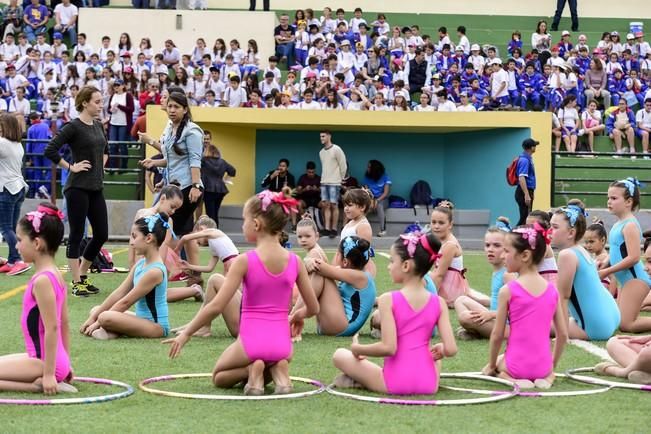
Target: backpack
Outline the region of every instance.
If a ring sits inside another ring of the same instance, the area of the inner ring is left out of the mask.
[[[520,156],[516,156],[507,168],[506,171],[506,178],[508,185],[512,186],[516,186],[518,184],[517,167]]]
[[[388,207],[391,208],[409,208],[409,204],[407,200],[399,196],[394,195],[390,195],[388,198]]]
[[[98,254],[93,260],[89,268],[90,272],[95,273],[99,273],[107,271],[114,271],[114,266],[111,253],[107,249],[102,248]],[[80,251],[83,252],[91,239],[86,238],[81,241],[80,246]]]
[[[410,192],[410,198],[412,206],[416,216],[416,205],[425,205],[427,210],[427,214],[429,214],[429,207],[432,202],[431,187],[427,182],[423,180],[418,180],[413,186]]]

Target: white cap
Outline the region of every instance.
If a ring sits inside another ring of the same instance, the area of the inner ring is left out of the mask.
[[[563,31],[562,32],[562,36],[569,36],[570,34],[570,32],[566,30],[565,30]]]
[[[471,49],[470,47],[471,51],[475,51],[475,50],[479,51],[480,50],[480,46],[477,44],[472,44]]]
[[[565,62],[563,58],[557,57],[558,58],[553,58],[551,63],[553,67],[554,66],[559,67],[564,69],[565,65]]]
[[[344,39],[340,44],[340,46],[348,45],[350,46],[351,44],[349,40],[348,39]]]
[[[496,65],[494,64],[501,65],[502,65],[502,60],[499,58],[495,58],[491,61],[491,65]]]
[[[319,77],[324,78],[324,77],[329,78],[329,74],[326,70],[322,70],[321,72],[320,70]]]
[[[628,33],[626,37],[628,39],[626,40],[634,39],[635,39],[635,38],[634,34],[630,33]]]
[[[401,96],[407,100],[408,98],[408,94],[405,90],[401,90],[397,92],[395,92],[394,97]]]

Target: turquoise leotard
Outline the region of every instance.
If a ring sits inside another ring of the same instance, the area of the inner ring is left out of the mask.
[[[438,290],[429,273],[426,273],[423,279],[424,279],[425,283],[425,289],[429,292],[434,295],[438,295]]]
[[[613,297],[603,285],[600,280],[596,266],[593,260],[579,247],[570,248],[578,260],[577,268],[575,273],[568,305],[570,313],[577,323],[586,333],[591,340],[605,340],[610,338],[619,326],[621,317],[618,307]]]
[[[506,272],[506,268],[504,267],[499,270],[492,273],[491,284],[491,291],[489,311],[497,311],[498,305],[498,297],[499,291],[504,284],[504,276]]]
[[[135,305],[135,312],[137,317],[146,319],[160,325],[164,331],[164,336],[168,335],[170,330],[169,323],[167,297],[167,271],[165,265],[161,262],[154,262],[145,266],[145,259],[141,259],[135,266],[133,281],[135,287],[146,271],[153,268],[158,268],[163,274],[162,282],[157,285],[148,293],[137,301]]]
[[[610,258],[610,262],[611,266],[621,262],[623,258],[628,256],[627,250],[623,233],[624,226],[630,222],[634,223],[638,229],[640,234],[640,242],[642,239],[641,235],[642,231],[637,219],[633,217],[631,218],[622,220],[615,223],[611,229],[609,234]],[[637,262],[633,267],[614,273],[619,284],[623,287],[626,282],[633,279],[639,279],[643,281],[651,287],[651,279],[645,271],[641,262]]]
[[[349,324],[347,328],[337,336],[352,336],[360,330],[370,315],[372,311],[376,296],[376,289],[374,280],[370,273],[366,272],[367,280],[367,286],[362,289],[357,289],[345,282],[340,282],[338,285],[339,292],[341,297]]]

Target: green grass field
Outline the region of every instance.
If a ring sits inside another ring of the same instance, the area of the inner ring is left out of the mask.
[[[424,432],[428,431],[487,432],[561,431],[570,427],[577,432],[615,432],[638,431],[651,403],[651,396],[642,392],[617,390],[598,395],[568,398],[517,398],[493,404],[457,407],[413,407],[387,406],[351,401],[324,394],[303,399],[272,402],[230,402],[187,400],[155,396],[139,391],[127,399],[101,404],[60,407],[22,407],[0,406],[0,419],[3,423],[2,432],[33,432],[36,426],[47,432],[200,432],[219,431],[242,432],[334,432],[344,430],[354,432]],[[77,331],[92,306],[100,302],[126,276],[118,274],[95,275],[95,281],[103,290],[99,296],[85,299],[68,298],[72,333],[71,353],[75,374],[82,376],[104,377],[123,381],[135,386],[143,379],[164,374],[210,372],[219,354],[232,341],[220,319],[213,323],[214,338],[194,338],[185,348],[179,360],[169,361],[166,348],[158,340],[124,339],[100,342],[80,335]],[[304,340],[296,345],[291,374],[329,382],[337,374],[330,359],[336,348],[349,346],[351,339],[315,336],[314,320],[308,320]],[[0,355],[24,351],[19,325],[22,291],[7,299],[2,295],[27,282],[31,272],[12,278],[4,276],[0,279],[0,327],[2,331]],[[443,361],[443,372],[479,371],[487,361],[487,341],[460,342],[458,356]],[[466,254],[470,285],[484,292],[488,290],[490,270],[481,254]],[[568,346],[558,370],[596,364],[598,358],[574,346]],[[216,393],[207,379],[154,385],[161,389],[197,393]],[[176,327],[191,319],[200,304],[188,300],[170,305],[171,324]],[[377,256],[379,292],[393,288],[386,271],[387,259]],[[554,390],[572,390],[590,388],[560,379]],[[442,384],[481,388],[487,388],[483,383],[443,380]],[[81,385],[80,392],[87,395],[109,392],[98,386]],[[436,397],[454,399],[470,396],[456,392],[442,391]],[[115,258],[118,265],[126,264],[126,253],[118,253]],[[361,340],[371,341],[366,326]],[[64,253],[60,251],[57,259],[64,264]],[[204,251],[201,255],[206,262],[208,253]],[[299,390],[307,390],[305,386],[296,385]],[[456,328],[456,316],[452,313],[453,323]]]

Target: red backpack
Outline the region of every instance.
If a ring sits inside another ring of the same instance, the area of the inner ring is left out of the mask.
[[[516,156],[507,168],[506,171],[506,177],[507,183],[511,186],[515,186],[518,184],[517,167],[520,156]]]

